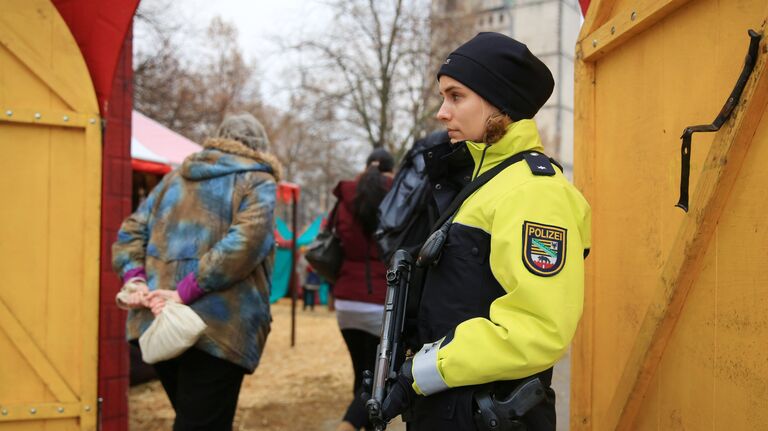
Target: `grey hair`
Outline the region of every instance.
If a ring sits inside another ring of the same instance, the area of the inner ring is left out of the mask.
[[[252,115],[248,113],[239,113],[241,114],[227,115],[222,122],[217,131],[216,136],[220,138],[236,140],[256,151],[265,151],[269,149],[270,143],[265,130],[261,123]]]

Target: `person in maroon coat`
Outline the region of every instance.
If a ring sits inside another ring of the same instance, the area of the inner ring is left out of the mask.
[[[372,429],[364,403],[359,396],[363,371],[374,366],[382,319],[386,287],[386,267],[380,260],[373,234],[378,224],[378,205],[391,187],[394,159],[390,153],[382,149],[376,149],[367,158],[365,171],[352,180],[341,181],[333,191],[338,200],[335,229],[340,238],[344,252],[344,258],[339,275],[333,289],[338,323],[350,353],[354,371],[354,396],[337,431],[349,431],[363,428]]]

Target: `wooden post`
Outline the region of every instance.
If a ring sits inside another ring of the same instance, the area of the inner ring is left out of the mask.
[[[594,257],[585,261],[585,286],[583,315],[572,343],[571,368],[570,429],[576,431],[587,431],[592,429],[592,380],[594,337],[595,280]],[[595,63],[583,62],[581,48],[577,44],[577,57],[575,78],[576,104],[575,116],[574,173],[574,183],[593,206],[597,203],[594,184],[594,161],[596,148],[595,129]],[[593,243],[597,243],[593,235]]]
[[[295,345],[296,310],[296,306],[298,290],[298,280],[296,272],[297,257],[297,242],[298,238],[297,225],[297,207],[298,193],[296,189],[292,189],[292,216],[291,227],[292,231],[291,252],[291,269],[289,282],[291,291],[291,348]]]

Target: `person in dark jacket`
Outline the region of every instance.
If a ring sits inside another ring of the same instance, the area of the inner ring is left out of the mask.
[[[386,262],[399,249],[403,249],[416,256],[429,235],[431,227],[447,209],[454,198],[471,180],[474,163],[464,141],[452,142],[446,131],[436,131],[417,141],[403,158],[397,170],[392,187],[379,206],[379,224],[376,234],[377,244]],[[420,348],[417,326],[417,315],[425,274],[425,268],[414,266],[411,271],[403,336],[405,348],[415,352]]]
[[[394,159],[386,150],[377,149],[370,154],[366,162],[366,170],[353,180],[340,181],[333,192],[338,199],[335,227],[344,251],[344,257],[340,271],[333,289],[338,322],[342,335],[349,350],[354,371],[354,398],[348,407],[338,431],[349,431],[363,428],[370,429],[367,411],[360,395],[362,375],[364,370],[373,368],[380,332],[386,288],[385,276],[386,268],[380,259],[373,235],[378,223],[377,209],[382,199],[390,188]]]
[[[312,312],[313,311],[316,300],[316,294],[319,290],[322,284],[322,278],[315,271],[310,264],[307,264],[305,270],[306,274],[304,279],[303,290],[303,310],[306,310],[308,306]]]
[[[398,249],[405,249],[412,255],[416,254],[430,233],[430,229],[458,192],[471,180],[473,161],[464,142],[452,143],[446,131],[436,131],[423,138],[416,140],[399,165],[390,190],[379,206],[379,224],[376,234],[376,240],[386,262]]]

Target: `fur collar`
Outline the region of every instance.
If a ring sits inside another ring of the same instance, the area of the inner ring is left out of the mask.
[[[265,163],[271,167],[276,181],[280,181],[282,177],[282,166],[278,159],[273,154],[261,151],[254,150],[235,140],[220,138],[209,138],[203,143],[203,147],[207,149],[213,149],[232,154],[244,157]]]

